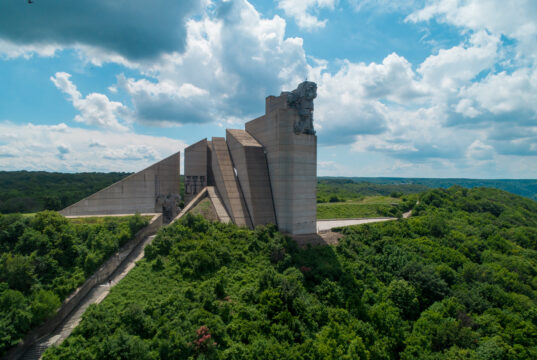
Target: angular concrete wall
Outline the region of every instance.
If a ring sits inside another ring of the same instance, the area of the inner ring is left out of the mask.
[[[103,215],[120,214],[149,213],[162,212],[162,199],[168,195],[179,196],[180,172],[180,153],[178,152],[167,158],[104,189],[99,191],[60,211],[63,216],[76,215]]]
[[[254,227],[258,225],[265,225],[271,223],[276,224],[269,173],[263,146],[244,130],[231,129],[227,129],[226,134],[226,139],[233,163],[237,171],[237,175],[242,192]]]
[[[204,139],[186,148],[184,153],[185,197],[184,195],[185,204],[188,204],[203,188],[207,186],[208,174],[207,170],[208,168],[208,148],[207,139]]]
[[[216,188],[230,216],[235,224],[241,226],[252,227],[251,220],[238,183],[232,163],[227,144],[224,138],[218,137],[212,137],[212,148],[211,152],[212,160],[212,175],[213,173]]]
[[[315,135],[299,134],[294,134],[294,123],[300,119],[297,110],[288,107],[285,96],[275,97],[270,95],[266,100],[266,115],[246,123],[245,128],[265,149],[269,170],[277,223],[280,230],[292,234],[307,234],[316,232],[316,193],[317,175],[316,171],[317,153],[317,139]]]

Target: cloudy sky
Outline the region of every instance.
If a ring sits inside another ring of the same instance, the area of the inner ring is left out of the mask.
[[[255,0],[203,1],[179,0],[82,0],[72,1],[50,0],[0,0],[0,170],[97,171],[136,171],[205,137],[224,136],[226,128],[242,128],[244,122],[264,114],[264,96],[292,89],[306,78],[319,84],[314,116],[318,142],[319,175],[502,178],[537,178],[537,0]]]

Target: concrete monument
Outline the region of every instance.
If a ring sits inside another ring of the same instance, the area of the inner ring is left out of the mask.
[[[185,149],[185,213],[205,196],[209,198],[221,221],[231,221],[238,225],[251,228],[271,223],[276,224],[282,232],[293,235],[316,234],[317,139],[313,124],[313,101],[317,95],[316,83],[304,81],[295,90],[266,98],[264,115],[245,124],[245,129],[227,129],[226,138],[214,137],[210,141],[203,139]],[[178,211],[179,191],[179,152],[140,172],[132,175],[62,210],[62,215],[100,215],[162,212],[167,220],[174,218]]]
[[[213,138],[212,141],[202,140],[185,149],[185,187],[188,181],[188,193],[184,197],[189,200],[201,191],[196,181],[203,177],[209,187],[213,186],[233,223],[251,228],[270,223],[276,223],[281,231],[293,235],[316,233],[316,185],[317,179],[316,166],[317,160],[316,156],[317,142],[313,125],[313,101],[316,97],[316,83],[306,81],[302,83],[294,91],[282,92],[279,97],[271,96],[266,98],[266,114],[245,124],[245,130],[231,129],[226,130],[226,138]]]
[[[169,221],[178,213],[180,175],[180,153],[178,152],[147,168],[105,188],[60,211],[63,216],[128,214],[141,213],[164,213]]]

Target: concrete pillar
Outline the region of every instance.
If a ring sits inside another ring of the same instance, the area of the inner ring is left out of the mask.
[[[227,129],[226,134],[226,138],[234,166],[237,171],[237,175],[242,192],[254,227],[258,225],[276,224],[269,173],[263,146],[244,130],[232,129]]]
[[[286,96],[284,95],[279,97],[269,96],[266,100],[266,115],[246,123],[245,129],[251,135],[265,148],[267,159],[277,222],[280,231],[294,235],[316,233],[317,138],[314,134],[295,134],[294,124],[299,121],[299,115],[297,110],[288,106]]]
[[[210,164],[208,161],[208,148],[207,139],[203,139],[185,149],[185,158],[184,162],[185,168],[185,204],[189,203],[207,184],[208,175],[207,171]]]

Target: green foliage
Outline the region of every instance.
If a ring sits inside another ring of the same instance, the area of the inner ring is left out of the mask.
[[[420,193],[428,188],[422,185],[406,184],[378,184],[370,182],[356,181],[350,178],[342,178],[320,177],[317,183],[317,203],[337,202],[349,200],[359,200],[369,196],[390,196],[394,198],[398,198],[406,194]]]
[[[453,186],[458,186],[466,188],[484,187],[500,189],[505,191],[532,199],[537,201],[537,180],[533,179],[477,179],[455,178],[383,178],[379,177],[375,178],[367,177],[336,178],[326,177],[320,177],[319,180],[334,180],[345,181],[364,182],[376,185],[387,185],[396,186],[400,185],[411,186],[419,186],[427,188],[449,188]]]
[[[125,218],[105,218],[102,222],[92,224],[71,222],[57,213],[50,211],[44,211],[32,217],[24,217],[20,215],[0,215],[0,354],[18,342],[30,328],[38,325],[55,313],[63,300],[79,286],[111,255],[140,229],[148,224],[148,220],[138,215]]]
[[[339,197],[333,194],[328,203],[317,203],[317,219],[324,219],[358,218],[377,217],[402,217],[403,212],[410,210],[415,206],[417,199],[417,194],[404,195],[401,199],[384,196],[368,196],[358,200],[357,199],[344,201],[341,194]]]
[[[41,211],[45,209],[50,210],[60,210],[105,187],[126,177],[129,173],[80,173],[74,174],[39,172],[17,171],[10,172],[0,171],[0,213],[14,213],[19,212],[24,213]]]
[[[537,359],[537,252],[535,236],[537,227],[537,202],[496,190],[453,187],[448,190],[432,190],[421,194],[416,216],[403,220],[344,228],[340,245],[301,249],[271,226],[251,231],[231,225],[207,222],[200,217],[187,216],[179,222],[162,229],[147,250],[144,258],[100,305],[89,307],[81,323],[61,346],[47,350],[44,359],[82,358],[101,359],[125,357],[151,359],[501,359]]]

